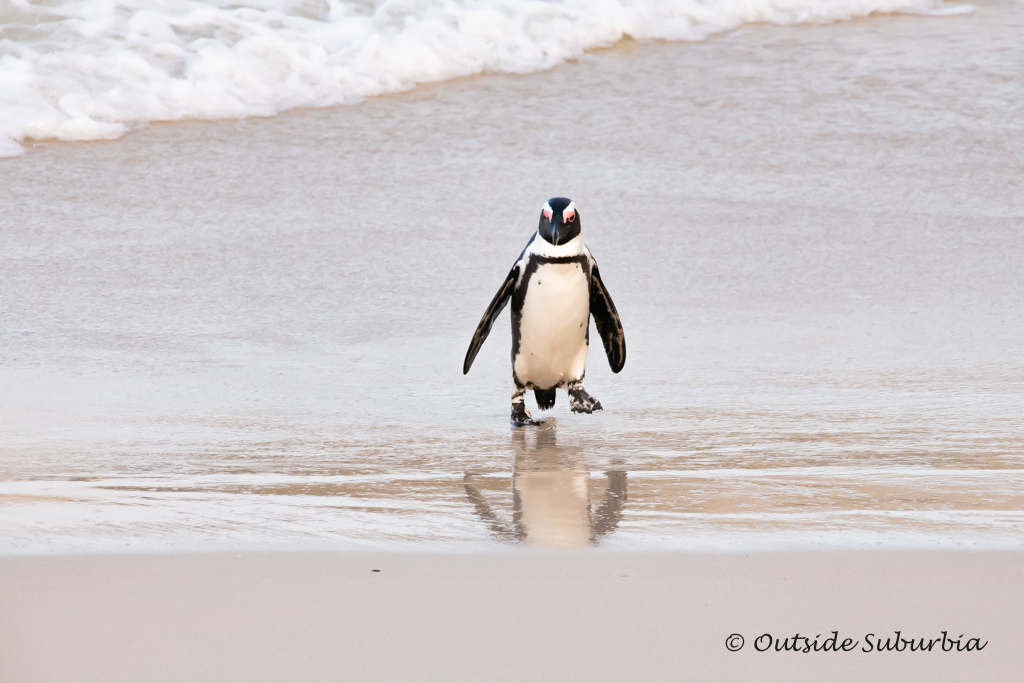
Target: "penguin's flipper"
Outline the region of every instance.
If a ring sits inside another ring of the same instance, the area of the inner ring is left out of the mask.
[[[626,349],[623,328],[618,313],[610,296],[602,280],[596,263],[593,263],[591,271],[590,298],[590,311],[594,318],[595,323],[602,340],[611,369],[615,374],[623,369],[626,357]]]
[[[506,306],[511,296],[519,276],[520,269],[517,264],[511,270],[491,302],[479,323],[465,357],[463,369],[463,373],[467,374],[479,351],[490,332],[494,321]]]

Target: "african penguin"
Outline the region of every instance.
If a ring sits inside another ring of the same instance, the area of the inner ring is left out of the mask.
[[[583,386],[589,342],[589,319],[592,314],[613,372],[621,372],[626,356],[624,333],[619,316],[602,280],[595,260],[582,240],[579,213],[571,199],[556,197],[547,201],[542,210],[538,228],[514,265],[480,321],[465,358],[463,372],[468,372],[496,318],[511,298],[512,304],[512,364],[514,385],[511,419],[514,426],[539,425],[526,408],[524,398],[526,390],[533,389],[540,410],[554,407],[556,388],[567,388],[572,413],[591,413],[602,408],[600,402],[586,392]]]

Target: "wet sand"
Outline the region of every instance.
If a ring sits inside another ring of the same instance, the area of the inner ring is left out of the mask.
[[[530,536],[516,530],[516,518],[531,520],[535,539],[633,548],[928,547],[1020,547],[1024,536],[1024,266],[1021,98],[1024,8],[983,2],[974,15],[947,17],[882,16],[825,26],[752,26],[698,43],[620,45],[539,75],[475,77],[333,109],[297,111],[271,119],[156,125],[112,143],[52,144],[0,165],[5,210],[0,215],[0,430],[0,550],[7,552],[244,547],[479,548]],[[599,348],[591,349],[587,387],[606,407],[599,416],[570,416],[562,394],[546,434],[520,442],[508,432],[510,339],[506,312],[466,378],[459,370],[478,318],[533,229],[543,200],[557,193],[577,199],[585,234],[624,320],[629,354],[624,372],[612,376]],[[598,511],[616,485],[628,500],[598,535]],[[526,489],[546,477],[568,494],[555,505]],[[537,509],[560,510],[569,528],[539,530]]]
[[[128,555],[9,558],[0,563],[0,678],[6,683],[73,680],[77,683],[280,681],[539,681],[543,680],[642,681],[1015,681],[1024,662],[1024,626],[1019,607],[1024,599],[1024,559],[1020,552],[893,551],[729,554],[549,552],[461,554],[383,553],[327,553]],[[896,629],[906,638],[972,638],[989,643],[979,652],[910,652],[863,652],[868,634],[894,639]],[[756,652],[755,639],[766,632],[781,638],[822,634],[822,645],[833,630],[860,643],[849,652]],[[725,643],[734,632],[746,638],[742,650],[729,653]]]

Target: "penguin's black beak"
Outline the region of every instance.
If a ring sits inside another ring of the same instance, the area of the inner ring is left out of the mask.
[[[552,228],[554,239],[554,245],[558,246],[569,241],[574,235],[574,222],[576,218],[574,211],[570,211],[565,215],[553,215]]]
[[[556,246],[560,245],[563,231],[563,226],[560,220],[556,216],[552,221],[551,231],[552,237],[552,243]]]

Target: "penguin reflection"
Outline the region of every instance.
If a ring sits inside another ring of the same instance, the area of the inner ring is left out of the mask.
[[[511,525],[501,521],[473,481],[473,475],[465,475],[464,482],[466,492],[478,515],[500,539],[510,542],[523,542],[546,547],[578,547],[598,543],[600,539],[617,528],[627,496],[625,471],[617,470],[606,472],[606,480],[591,478],[582,446],[559,445],[557,441],[556,420],[548,420],[543,426],[530,430],[514,429],[512,436],[515,458],[513,472],[513,508]],[[594,506],[595,499],[601,500]]]

